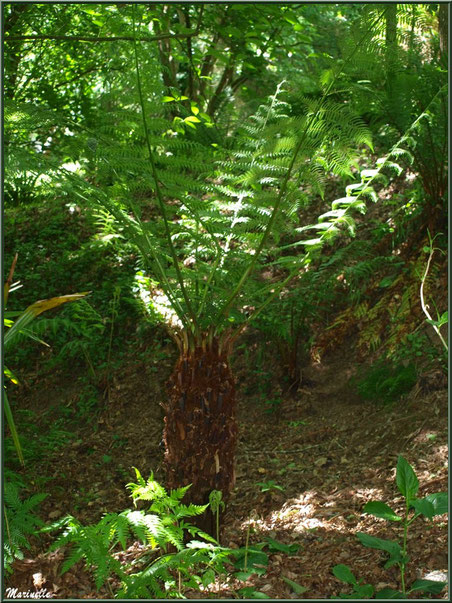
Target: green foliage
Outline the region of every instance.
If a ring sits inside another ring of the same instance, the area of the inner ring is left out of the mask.
[[[274,490],[277,490],[283,492],[285,488],[275,483],[274,480],[269,480],[265,482],[258,482],[257,485],[260,486],[261,492],[270,492]]]
[[[354,586],[351,594],[343,594],[332,598],[349,599],[358,598],[369,599],[375,594],[375,599],[405,599],[407,594],[420,591],[429,594],[439,594],[447,583],[429,580],[416,580],[407,590],[405,582],[406,565],[409,561],[407,550],[408,528],[415,520],[422,516],[428,521],[434,517],[448,512],[448,493],[434,493],[420,499],[416,497],[419,489],[419,482],[412,466],[400,455],[397,462],[396,477],[396,484],[405,501],[404,514],[400,515],[383,502],[379,501],[369,501],[363,508],[364,512],[391,522],[399,522],[403,527],[403,539],[401,544],[395,541],[378,538],[361,532],[356,533],[358,538],[363,546],[383,551],[388,557],[384,567],[388,569],[394,566],[399,566],[401,591],[385,588],[376,592],[373,586],[369,584],[363,584],[362,579],[358,581],[348,566],[341,564],[335,566],[332,571],[336,577],[345,583]]]
[[[181,543],[183,530],[186,527],[190,534],[195,535],[198,531],[193,531],[193,528],[184,524],[183,519],[187,517],[192,517],[202,514],[207,509],[208,505],[182,504],[181,501],[190,487],[190,485],[173,490],[168,494],[165,489],[158,482],[154,480],[152,472],[147,482],[143,479],[139,471],[135,468],[137,483],[128,483],[126,487],[130,490],[135,506],[139,500],[152,502],[149,511],[164,517],[163,522],[177,530]]]
[[[35,509],[48,495],[44,493],[35,494],[30,497],[25,499],[21,498],[20,494],[21,484],[16,481],[10,481],[10,479],[5,483],[4,492],[4,519],[3,523],[4,529],[4,567],[7,572],[12,572],[11,565],[14,559],[24,559],[23,549],[31,549],[29,538],[31,536],[36,536],[39,530],[44,524],[40,518],[35,513]],[[11,478],[11,471],[9,475]]]
[[[357,390],[363,399],[385,405],[395,402],[408,393],[415,386],[417,379],[417,372],[414,364],[394,364],[384,360],[380,360],[366,372],[364,376],[357,380]]]
[[[217,542],[220,542],[220,511],[223,511],[225,508],[225,504],[222,498],[222,492],[217,490],[213,490],[209,496],[209,504],[211,512],[215,515],[216,521],[216,536]]]
[[[208,586],[215,580],[217,575],[229,573],[225,563],[232,564],[237,571],[232,576],[239,580],[247,580],[253,573],[260,574],[265,573],[263,567],[268,565],[268,554],[263,551],[266,546],[270,552],[296,554],[298,545],[286,545],[270,538],[263,542],[240,549],[230,549],[219,546],[212,538],[184,520],[206,511],[207,506],[185,505],[180,502],[190,486],[168,492],[152,476],[145,481],[136,468],[137,482],[127,485],[136,506],[139,501],[148,502],[146,510],[127,510],[120,513],[108,513],[95,525],[85,526],[72,516],[67,516],[42,529],[45,533],[60,529],[64,530],[51,546],[51,551],[66,545],[69,549],[61,570],[63,574],[81,559],[93,571],[97,589],[101,588],[113,575],[121,581],[121,587],[115,596],[126,599],[143,598],[181,598],[186,588],[197,589]],[[125,564],[115,552],[126,549],[135,538],[144,546],[139,563]],[[251,593],[251,598],[259,598],[259,592],[246,586],[247,590],[239,589],[238,594],[244,596]],[[222,499],[215,495],[215,503],[211,510],[219,509]],[[196,539],[184,544],[188,534],[201,540]]]
[[[172,590],[177,586],[171,571],[176,570],[187,575],[190,583],[189,569],[199,563],[210,563],[214,557],[219,563],[223,556],[220,551],[212,552],[215,547],[205,542],[192,542],[189,548],[184,547],[184,537],[186,532],[193,536],[200,535],[209,540],[213,540],[183,519],[203,513],[208,506],[184,505],[180,502],[189,487],[181,488],[168,494],[162,486],[151,477],[146,482],[136,468],[137,484],[127,484],[135,504],[139,501],[152,502],[147,511],[127,510],[121,513],[108,513],[96,525],[84,526],[77,520],[69,516],[45,528],[46,533],[60,527],[65,529],[50,548],[54,550],[64,545],[70,545],[70,551],[62,568],[62,574],[82,559],[93,570],[97,588],[101,587],[113,573],[121,580],[122,587],[118,596],[128,598],[139,598],[146,592],[146,598],[151,594],[159,599],[178,595]],[[130,574],[130,568],[124,567],[113,552],[118,546],[124,551],[133,538],[139,540],[146,548],[147,568],[141,572]],[[176,553],[168,552],[175,549]]]

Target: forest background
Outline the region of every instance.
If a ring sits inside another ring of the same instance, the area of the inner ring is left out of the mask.
[[[448,78],[448,4],[296,3],[67,3],[3,2],[4,52],[4,208],[5,440],[4,553],[7,588],[47,589],[59,598],[158,598],[199,596],[225,598],[314,598],[334,595],[372,597],[443,597],[446,542],[444,518],[447,459],[447,416]],[[416,549],[408,563],[408,528],[416,518]],[[399,543],[392,532],[382,532],[383,519],[402,526]],[[425,540],[438,543],[433,558]],[[379,550],[390,557],[382,568]],[[387,499],[396,510],[372,500]],[[137,508],[131,511],[127,489]]]

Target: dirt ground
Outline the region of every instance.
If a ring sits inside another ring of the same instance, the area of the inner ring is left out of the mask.
[[[266,573],[236,587],[253,586],[272,599],[324,599],[351,590],[332,575],[332,567],[340,563],[349,565],[356,576],[377,587],[399,588],[397,568],[383,569],[384,553],[361,546],[355,534],[360,531],[383,538],[400,539],[400,526],[361,513],[368,500],[382,500],[398,511],[403,501],[395,485],[395,466],[400,453],[413,465],[420,482],[419,496],[447,490],[447,426],[448,408],[447,379],[437,370],[425,375],[406,398],[389,408],[362,401],[349,383],[354,364],[348,360],[349,350],[345,346],[333,357],[305,368],[301,387],[294,396],[284,398],[276,413],[266,413],[259,386],[248,379],[249,369],[239,354],[234,366],[238,387],[239,440],[237,451],[237,483],[225,515],[222,544],[232,547],[244,546],[248,530],[251,544],[269,536],[282,543],[300,545],[297,554],[272,553]],[[50,493],[39,508],[39,515],[48,522],[70,513],[85,523],[97,522],[104,512],[121,511],[132,505],[124,484],[134,479],[134,466],[146,477],[153,471],[156,479],[163,481],[161,438],[163,421],[159,403],[165,394],[164,384],[174,361],[174,352],[169,348],[147,363],[142,356],[130,356],[110,382],[109,400],[93,422],[82,421],[74,427],[64,447],[59,446],[37,465],[26,470],[36,476],[36,490]],[[61,576],[60,571],[65,551],[45,553],[52,539],[48,536],[34,541],[24,560],[14,562],[14,573],[6,578],[6,586],[27,590],[46,588],[56,599],[112,598],[106,586],[97,592],[92,578],[81,562]],[[447,516],[439,516],[429,523],[420,518],[410,529],[408,541],[410,560],[406,581],[447,574]],[[78,388],[64,376],[52,376],[39,388],[22,393],[21,408],[37,410],[38,430],[42,435],[63,407],[76,404]],[[217,583],[203,593],[185,593],[188,598],[235,599],[234,585]],[[263,492],[257,484],[272,481],[282,488]],[[303,587],[303,593],[295,594],[284,577]],[[432,597],[448,599],[447,592]],[[50,477],[43,486],[38,478]]]

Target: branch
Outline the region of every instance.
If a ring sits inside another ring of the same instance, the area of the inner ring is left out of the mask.
[[[68,41],[104,42],[125,41],[134,41],[133,36],[100,37],[94,36],[78,36],[56,35],[23,35],[21,36],[6,36],[5,41],[45,40]],[[141,38],[137,38],[137,41],[144,42],[152,42],[167,39],[181,39],[190,38],[198,34],[198,29],[185,34],[174,34],[168,33],[155,36]]]
[[[6,282],[4,286],[4,306],[6,307],[7,302],[8,298],[9,290],[11,286],[14,272],[18,257],[18,253],[16,253],[12,263],[8,277]]]
[[[435,323],[430,314],[428,310],[428,305],[426,305],[424,298],[424,287],[425,283],[429,270],[430,266],[435,250],[436,249],[431,246],[429,256],[425,272],[421,280],[420,295],[421,306],[424,313],[427,317],[441,341],[446,351],[448,351],[448,346],[441,333],[438,327]]]

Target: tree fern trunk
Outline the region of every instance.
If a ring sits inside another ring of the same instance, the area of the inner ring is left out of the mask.
[[[165,463],[167,475],[167,486],[171,489],[192,484],[187,496],[188,501],[197,504],[207,504],[211,490],[220,490],[226,501],[234,485],[234,461],[237,433],[235,387],[226,352],[221,350],[219,342],[214,340],[211,345],[200,345],[190,352],[181,353],[169,382],[169,395],[165,410],[164,442],[165,446]],[[209,511],[196,522],[198,526],[215,536],[215,523],[213,515]]]

